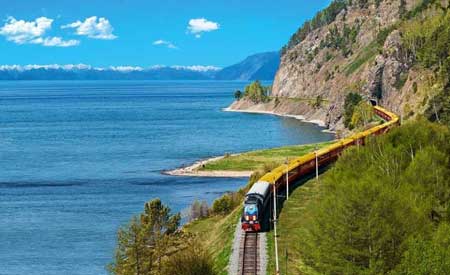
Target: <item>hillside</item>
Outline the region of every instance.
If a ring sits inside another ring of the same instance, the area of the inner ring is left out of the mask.
[[[344,98],[351,92],[360,94],[365,98],[376,98],[382,105],[399,114],[405,119],[424,114],[432,120],[439,120],[448,123],[449,97],[449,71],[450,27],[449,0],[336,0],[329,7],[319,13],[311,20],[306,22],[291,38],[289,42],[282,50],[281,62],[275,77],[272,89],[272,99],[268,102],[254,102],[244,99],[234,103],[230,109],[243,110],[271,111],[281,114],[301,115],[310,120],[321,120],[331,129],[343,129]],[[319,104],[309,103],[316,98],[325,99]]]
[[[449,274],[450,270],[450,215],[449,208],[450,204],[449,181],[450,169],[448,156],[450,148],[448,141],[450,132],[448,127],[422,120],[408,122],[385,135],[369,140],[365,147],[347,149],[331,168],[321,175],[318,182],[314,179],[301,183],[301,187],[294,189],[283,207],[278,220],[278,250],[280,257],[281,274],[444,274]],[[268,274],[275,270],[275,259],[273,243],[273,231],[268,235],[269,245]],[[285,263],[287,250],[288,258]]]
[[[215,74],[214,78],[218,80],[244,80],[242,81],[251,80],[272,80],[278,68],[280,61],[280,52],[267,52],[265,53],[261,53],[249,56],[243,61],[231,66],[225,68],[219,71]]]

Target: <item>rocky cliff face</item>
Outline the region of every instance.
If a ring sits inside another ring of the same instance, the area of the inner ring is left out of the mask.
[[[433,75],[425,70],[416,70],[402,45],[401,25],[405,14],[422,4],[422,0],[354,0],[348,2],[347,6],[341,10],[332,22],[310,32],[300,43],[289,49],[282,56],[280,66],[273,84],[272,95],[274,99],[268,103],[256,104],[243,100],[234,103],[230,108],[240,110],[270,111],[281,114],[301,115],[310,120],[321,120],[331,129],[343,129],[342,116],[345,96],[350,92],[360,93],[366,98],[378,98],[380,104],[405,117],[414,115],[424,108],[424,102],[429,96],[427,87]],[[325,101],[319,106],[312,104],[319,95]]]

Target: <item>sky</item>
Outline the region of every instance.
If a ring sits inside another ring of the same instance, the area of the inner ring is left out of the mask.
[[[131,66],[178,65],[208,65],[222,67],[236,63],[255,53],[279,50],[304,21],[313,17],[315,13],[328,5],[331,0],[195,0],[88,0],[69,1],[63,0],[0,0],[0,65],[53,64],[86,64],[101,67],[126,65]]]

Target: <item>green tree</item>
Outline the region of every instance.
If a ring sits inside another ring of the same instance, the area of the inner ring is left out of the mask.
[[[215,200],[213,203],[212,209],[213,213],[221,215],[224,215],[230,213],[233,208],[233,202],[232,197],[230,194],[226,194],[221,197]]]
[[[354,108],[351,120],[351,124],[350,124],[352,128],[361,127],[363,127],[373,120],[374,116],[374,113],[373,108],[368,102],[362,101],[361,100]]]
[[[268,96],[268,87],[265,87],[261,85],[260,81],[256,80],[250,84],[245,87],[245,89],[244,96],[252,101],[252,102],[256,103],[260,103],[268,101],[269,97]]]
[[[141,223],[137,217],[134,217],[127,226],[120,228],[117,235],[117,246],[113,263],[108,266],[109,271],[114,274],[121,274],[125,275],[132,274],[149,274],[151,267],[151,263],[146,259],[151,258],[152,252],[147,249],[145,242],[145,238]]]
[[[353,148],[345,152],[332,169],[325,174],[321,182],[322,188],[317,198],[305,209],[307,218],[300,247],[305,262],[314,268],[317,272],[327,274],[385,274],[393,271],[414,270],[410,272],[397,274],[428,274],[414,271],[426,270],[426,264],[421,264],[415,270],[413,265],[424,256],[430,261],[430,266],[436,266],[437,273],[429,274],[446,274],[446,263],[449,255],[446,249],[440,252],[429,236],[449,236],[434,229],[436,224],[446,224],[450,219],[449,211],[450,199],[450,165],[449,161],[450,149],[450,129],[424,120],[419,120],[394,129],[386,135],[369,139],[364,147]],[[445,242],[440,237],[439,242]]]
[[[433,275],[450,274],[450,225],[446,223],[442,223],[431,241],[421,236],[416,237],[411,239],[408,244],[408,248],[401,263],[391,275]]]
[[[351,129],[351,122],[355,106],[357,106],[362,99],[361,95],[351,92],[347,94],[347,95],[344,102],[344,125],[349,128]]]
[[[135,217],[131,220],[130,224],[119,229],[117,245],[114,261],[108,266],[108,270],[114,274],[133,274],[137,275],[146,274],[161,274],[163,258],[166,257],[177,241],[176,231],[179,226],[181,217],[180,214],[171,215],[168,207],[163,205],[158,198],[146,203],[144,211],[139,218]]]
[[[243,95],[241,91],[240,90],[236,90],[234,94],[234,96],[236,100],[240,100],[241,99]]]

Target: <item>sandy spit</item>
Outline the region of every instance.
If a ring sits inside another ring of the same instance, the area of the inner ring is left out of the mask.
[[[204,177],[217,177],[234,178],[238,178],[249,177],[254,172],[250,171],[222,171],[218,170],[212,171],[200,171],[198,170],[201,166],[211,162],[219,160],[226,156],[220,156],[218,157],[214,157],[198,161],[193,164],[188,166],[162,172],[163,174],[175,176],[181,176]]]
[[[223,111],[232,112],[250,113],[261,114],[268,114],[283,117],[285,117],[297,119],[302,121],[319,125],[321,127],[326,127],[325,122],[321,120],[306,120],[304,116],[300,115],[283,114],[272,112],[274,111],[256,110],[247,110],[233,109],[228,107],[223,109]],[[323,132],[333,133],[335,132],[328,129],[324,129]]]

